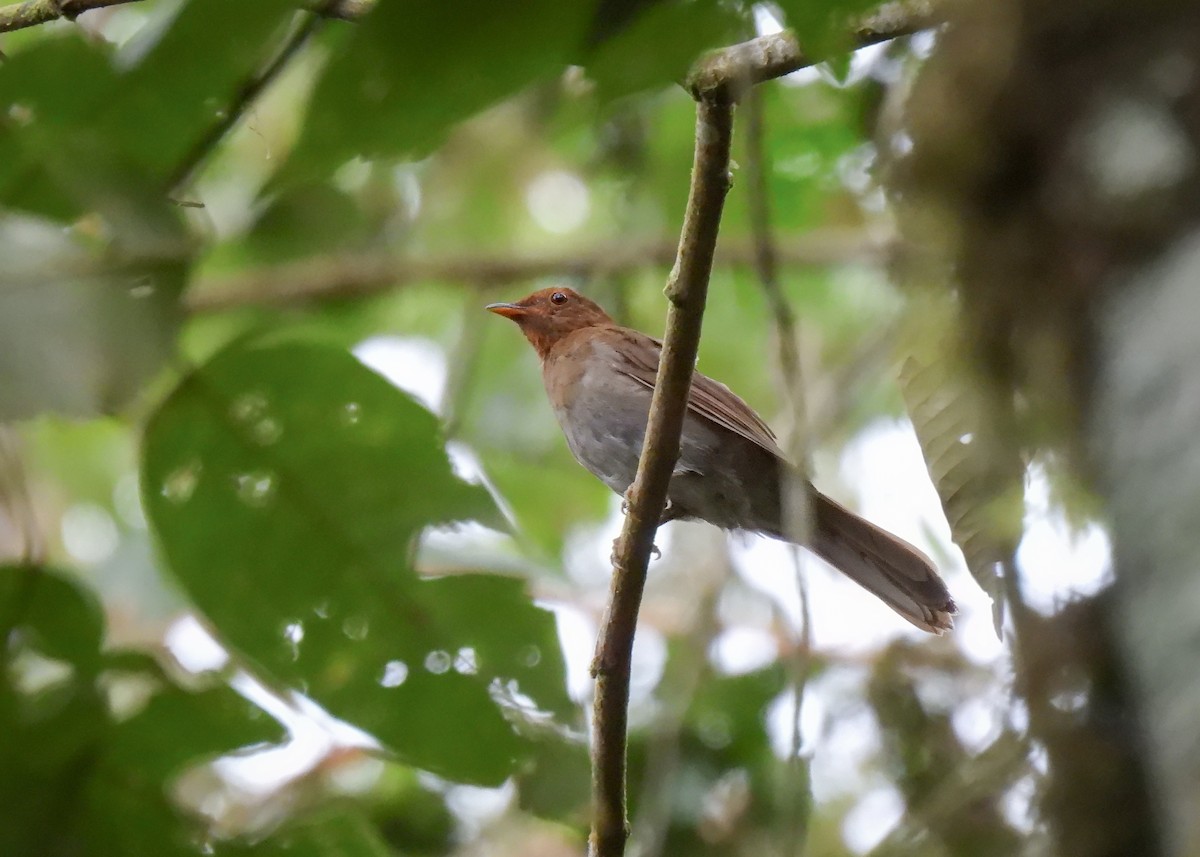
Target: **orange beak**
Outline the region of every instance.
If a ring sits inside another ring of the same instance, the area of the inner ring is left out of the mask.
[[[487,310],[509,319],[516,320],[524,316],[527,312],[526,308],[514,303],[491,303],[484,308]]]

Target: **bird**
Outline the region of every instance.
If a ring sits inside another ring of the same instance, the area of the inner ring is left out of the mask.
[[[795,543],[788,533],[807,532],[805,547],[858,583],[918,628],[938,635],[951,629],[957,608],[934,563],[921,551],[819,492],[799,469],[789,462],[763,418],[725,385],[697,371],[693,375],[681,437],[679,455],[671,477],[664,519],[701,520],[726,530],[754,532]],[[659,340],[616,323],[597,303],[567,287],[548,287],[515,302],[488,303],[486,309],[515,322],[540,358],[545,392],[576,461],[623,497],[636,476],[662,346]],[[796,527],[785,511],[791,505],[807,506],[808,527]],[[804,485],[808,502],[789,504],[791,485]]]

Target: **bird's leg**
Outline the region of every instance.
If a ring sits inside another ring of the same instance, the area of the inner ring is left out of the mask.
[[[681,516],[681,511],[677,510],[671,499],[667,498],[665,507],[660,517],[659,526],[669,522]],[[622,495],[622,500],[620,509],[622,515],[626,515],[631,501],[632,484],[625,491]],[[617,557],[617,545],[619,538],[613,541],[613,548],[610,557],[610,563],[615,566]],[[651,545],[652,559],[661,559],[661,550],[655,545]]]
[[[610,556],[610,564],[616,567],[618,559],[618,546],[620,541],[620,537],[614,539]],[[651,545],[651,559],[657,559],[661,558],[661,552],[657,545]]]
[[[659,521],[659,526],[682,517],[682,513],[668,497]],[[622,500],[620,510],[622,515],[626,515],[631,501],[630,495],[632,490],[632,485],[622,495]]]

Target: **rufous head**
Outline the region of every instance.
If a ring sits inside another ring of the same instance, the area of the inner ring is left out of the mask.
[[[552,287],[537,291],[514,303],[493,303],[486,306],[487,310],[515,321],[542,359],[555,344],[570,333],[590,327],[612,325],[613,321],[598,304],[568,288],[562,287]]]

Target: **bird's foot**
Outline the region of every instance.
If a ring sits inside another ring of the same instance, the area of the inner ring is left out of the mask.
[[[659,525],[665,524],[682,516],[682,511],[677,509],[675,505],[668,497],[664,508],[659,520]],[[631,499],[632,485],[623,493],[620,509],[622,515],[627,515]]]
[[[619,557],[619,544],[621,540],[619,537],[614,539],[610,556],[610,564],[615,567],[617,566]],[[651,559],[660,559],[662,554],[657,545],[651,544]]]

